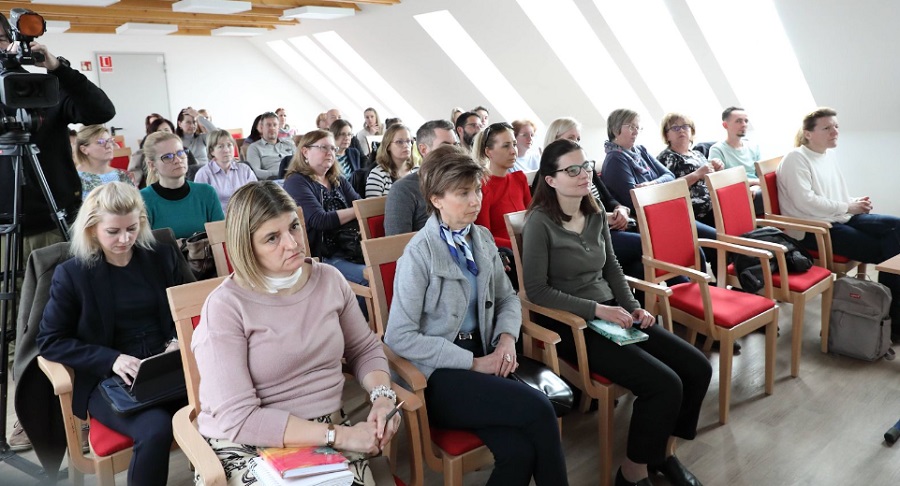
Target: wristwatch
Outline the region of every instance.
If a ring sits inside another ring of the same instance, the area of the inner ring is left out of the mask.
[[[326,432],[326,441],[325,445],[328,447],[333,447],[335,443],[336,436],[336,432],[335,428],[333,424],[328,424],[328,428]]]
[[[56,59],[58,60],[59,66],[58,65],[56,69],[58,69],[60,65],[61,66],[71,67],[71,65],[70,61],[65,58],[61,56],[57,56]]]

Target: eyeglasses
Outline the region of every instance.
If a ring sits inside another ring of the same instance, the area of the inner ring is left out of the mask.
[[[338,138],[351,137],[353,133],[349,132],[342,132],[338,134]]]
[[[638,133],[642,131],[643,127],[638,126],[640,125],[628,124],[622,124],[623,128],[626,127],[630,128],[633,131]]]
[[[173,153],[169,153],[158,156],[159,160],[166,164],[173,164],[177,156],[178,159],[183,159],[187,158],[187,152],[183,149],[177,151]]]
[[[330,151],[331,153],[336,154],[338,148],[334,146],[322,145],[309,145],[309,147],[312,147],[317,148],[323,151],[328,152]]]
[[[679,133],[685,131],[689,131],[693,128],[690,125],[686,124],[682,125],[675,125],[668,128],[669,131],[673,131]]]
[[[213,147],[217,150],[231,150],[234,148],[234,144],[229,142],[230,143],[218,144]]]
[[[413,142],[414,141],[406,139],[408,140],[394,140],[392,143],[399,147],[410,146]]]
[[[484,128],[484,127],[483,123],[479,122],[476,123],[474,122],[470,123],[467,123],[463,126],[470,127],[474,127],[479,131]]]
[[[565,171],[568,176],[572,177],[576,177],[581,174],[582,170],[590,172],[593,172],[595,167],[595,161],[586,161],[582,164],[578,165],[574,165],[554,171],[554,173]]]
[[[97,144],[104,147],[110,142],[114,142],[114,139],[110,138],[99,138],[94,142]]]
[[[490,141],[490,136],[492,131],[497,130],[504,129],[512,131],[513,130],[512,126],[507,123],[503,122],[500,122],[489,125],[485,130],[484,135],[484,141]]]

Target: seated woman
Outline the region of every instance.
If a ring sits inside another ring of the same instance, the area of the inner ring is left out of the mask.
[[[127,172],[111,167],[109,163],[113,160],[115,143],[106,129],[103,125],[90,125],[80,129],[76,137],[76,167],[82,183],[82,199],[84,200],[93,189],[102,185],[112,182],[121,182],[128,183],[133,185],[133,181]]]
[[[501,122],[490,125],[477,135],[473,143],[474,157],[487,168],[488,175],[482,188],[482,200],[481,209],[474,223],[489,229],[498,247],[510,249],[512,245],[506,228],[504,216],[510,213],[525,210],[531,202],[531,195],[525,174],[521,171],[508,172],[514,166],[517,154],[515,137],[512,128],[509,124]]]
[[[70,251],[74,257],[57,266],[52,279],[49,300],[44,310],[37,341],[43,358],[66,365],[74,370],[73,413],[83,420],[88,414],[113,430],[132,438],[135,443],[128,474],[128,484],[165,485],[167,481],[172,434],[171,420],[180,403],[147,409],[128,415],[118,415],[101,395],[98,386],[100,381],[115,374],[129,385],[137,372],[140,360],[162,352],[178,350],[174,325],[167,307],[166,288],[185,283],[176,263],[182,257],[169,245],[157,245],[151,232],[143,202],[137,189],[129,184],[114,182],[93,190],[84,202],[72,227]]]
[[[384,341],[396,353],[412,362],[426,377],[425,397],[431,424],[443,428],[472,430],[494,454],[495,466],[487,485],[526,486],[533,479],[537,486],[567,484],[567,473],[555,413],[546,396],[528,386],[506,378],[517,366],[515,344],[521,326],[521,306],[506,276],[490,232],[474,223],[481,201],[480,185],[484,177],[484,168],[464,150],[453,146],[442,146],[429,153],[420,173],[423,195],[431,215],[425,227],[411,239],[397,265],[394,296]]]
[[[259,140],[261,137],[262,124],[263,114],[259,114],[254,120],[252,124],[250,133],[243,141],[239,149],[241,160],[246,160],[248,150],[250,145]]]
[[[195,176],[194,183],[210,184],[215,190],[224,213],[228,202],[234,192],[242,186],[258,179],[249,165],[240,163],[234,159],[234,139],[227,130],[213,130],[208,137],[209,142],[208,152],[211,156],[211,162],[200,168]]]
[[[667,113],[664,117],[661,124],[662,137],[668,148],[659,154],[658,160],[678,178],[684,178],[689,187],[694,214],[697,221],[712,227],[715,226],[710,196],[704,177],[706,174],[724,169],[724,163],[718,159],[707,159],[702,153],[691,149],[695,132],[694,122],[688,116],[678,113]]]
[[[338,119],[333,122],[329,130],[332,134],[335,140],[337,148],[336,158],[341,174],[345,179],[350,180],[351,175],[361,167],[361,158],[360,151],[350,146],[353,138],[353,129],[352,125],[349,121],[342,119]]]
[[[695,437],[701,405],[709,385],[712,371],[709,361],[700,351],[672,333],[654,326],[655,317],[642,308],[632,295],[609,243],[610,235],[607,220],[589,193],[588,186],[594,162],[586,161],[580,146],[567,140],[559,140],[544,149],[538,176],[540,180],[523,229],[524,286],[530,300],[539,305],[570,312],[586,320],[601,318],[625,327],[638,326],[650,336],[646,342],[620,346],[594,332],[584,331],[584,335],[591,370],[632,391],[636,397],[633,408],[625,461],[617,474],[616,485],[649,485],[647,465],[659,469],[674,485],[700,485],[699,481],[673,455],[666,457],[667,443],[677,437],[691,440]],[[571,327],[544,318],[540,324],[558,333],[563,341],[557,346],[560,358],[577,361],[575,344]]]
[[[880,263],[900,253],[900,218],[890,215],[872,214],[873,204],[869,196],[851,197],[841,171],[835,150],[837,145],[839,130],[836,111],[823,106],[805,116],[795,141],[797,148],[786,154],[777,170],[777,183],[780,209],[783,215],[828,222],[832,224],[829,231],[834,253],[858,261],[868,263]],[[879,272],[878,281],[890,288],[893,298],[891,303],[892,335],[893,340],[900,339],[900,276],[886,272]],[[790,235],[801,240],[806,247],[816,249],[814,234],[788,231]]]
[[[376,155],[376,165],[371,171],[366,182],[366,198],[383,196],[388,194],[393,182],[415,170],[415,165],[412,153],[412,146],[413,142],[411,133],[408,128],[400,123],[395,123],[386,130],[381,144],[378,148]]]
[[[360,152],[362,157],[367,157],[371,149],[371,144],[368,139],[369,136],[376,136],[384,134],[384,129],[377,111],[373,108],[369,107],[364,112],[364,123],[363,128],[355,135],[360,147]]]
[[[533,171],[538,169],[539,165],[541,151],[541,147],[533,145],[537,128],[532,120],[516,120],[511,123],[517,144],[517,154],[515,164],[513,168],[514,171]]]
[[[205,232],[205,223],[224,219],[224,214],[215,190],[211,185],[186,181],[185,176],[187,169],[187,155],[178,136],[172,133],[158,132],[147,137],[144,147],[144,156],[152,172],[147,182],[155,181],[140,191],[146,205],[150,224],[153,229],[170,227],[177,238],[187,238],[198,232]]]
[[[292,128],[287,122],[287,116],[285,108],[278,108],[274,111],[278,119],[278,138],[292,140],[297,133],[296,129]]]
[[[207,133],[201,132],[198,128],[198,124],[202,124],[206,131],[210,132],[217,129],[211,122],[204,117],[196,110],[191,107],[187,107],[179,112],[177,119],[177,127],[175,132],[182,139],[182,143],[186,151],[190,152],[196,160],[196,164],[200,166],[207,164],[209,160],[207,149],[208,141]]]
[[[630,189],[674,181],[676,176],[667,169],[642,146],[635,143],[637,136],[642,130],[639,114],[627,109],[618,109],[611,112],[606,123],[609,139],[605,144],[606,157],[602,166],[601,178],[612,194],[632,211],[634,210],[630,194]],[[696,224],[698,238],[715,239],[717,234],[714,228],[697,220]],[[717,267],[717,253],[714,249],[704,248],[703,252],[715,275]]]
[[[333,446],[351,460],[356,485],[374,485],[366,458],[384,448],[399,427],[399,414],[386,423],[385,419],[397,400],[391,386],[387,361],[378,337],[370,330],[345,279],[333,267],[308,260],[296,207],[290,196],[273,181],[251,183],[236,191],[228,208],[226,242],[234,271],[206,300],[191,344],[200,374],[198,427],[222,462],[230,485],[248,485],[257,483],[247,463],[258,454],[257,447]],[[344,383],[342,357],[370,396],[372,407],[365,421],[352,426],[341,408]]]
[[[138,189],[143,189],[148,183],[148,179],[150,170],[144,159],[144,155],[143,148],[147,138],[151,133],[162,132],[174,133],[175,129],[174,124],[170,121],[161,117],[150,123],[147,135],[141,140],[138,151],[132,154],[127,170],[132,177],[137,183]],[[188,157],[188,166],[196,164],[196,160],[192,162],[192,156],[189,152]],[[154,183],[158,178],[149,182]]]
[[[368,282],[363,275],[364,265],[350,260],[337,246],[337,234],[342,225],[355,223],[356,218],[352,203],[360,197],[341,174],[335,163],[336,148],[334,138],[330,132],[322,130],[315,130],[305,134],[302,138],[288,168],[283,187],[303,210],[310,243],[309,256],[320,258],[322,262],[335,266],[349,281],[368,286]]]

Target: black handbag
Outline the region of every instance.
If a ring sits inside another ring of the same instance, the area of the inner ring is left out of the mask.
[[[179,239],[179,246],[182,253],[187,261],[197,281],[216,277],[216,272],[215,263],[208,237],[207,232],[198,232],[187,238]]]
[[[353,263],[364,264],[365,262],[361,246],[361,235],[358,221],[354,220],[341,226],[335,234],[334,240],[335,244],[334,253]]]
[[[551,403],[558,418],[566,415],[572,410],[574,403],[574,393],[569,385],[542,362],[517,354],[518,369],[508,375],[509,378],[529,386],[545,395]]]
[[[131,395],[127,390],[127,386],[118,374],[103,380],[98,385],[101,395],[118,415],[129,415],[148,408],[180,400],[186,404],[187,400],[186,386],[184,380],[183,373],[173,374],[171,378],[171,383],[158,393],[140,400]]]

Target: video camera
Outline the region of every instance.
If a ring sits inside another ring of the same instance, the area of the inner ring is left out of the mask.
[[[0,139],[10,133],[35,133],[39,128],[43,118],[41,113],[36,110],[55,106],[59,101],[59,87],[57,78],[51,75],[27,72],[21,67],[45,61],[42,53],[32,53],[30,43],[46,32],[46,23],[42,16],[30,10],[22,8],[12,8],[9,20],[0,12],[0,27],[10,44],[18,43],[17,49],[0,51],[0,113]]]

